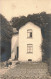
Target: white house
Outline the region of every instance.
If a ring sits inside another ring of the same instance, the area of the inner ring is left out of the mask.
[[[37,61],[42,61],[42,48],[41,50],[42,38],[41,29],[36,25],[31,22],[27,22],[24,26],[20,27],[19,32],[18,34],[14,34],[11,41],[12,45],[11,46],[12,51],[11,49],[11,58],[14,59],[16,58],[17,60],[22,61],[30,61],[28,60],[33,61],[39,62]]]

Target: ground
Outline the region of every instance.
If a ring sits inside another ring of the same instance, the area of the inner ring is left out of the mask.
[[[1,77],[1,79],[51,79],[51,77],[49,75],[48,71],[48,67],[46,63],[41,62],[37,63],[31,62],[19,62],[21,63],[18,62],[14,64],[16,65],[13,67],[9,66],[11,67],[7,70],[8,71],[3,74],[2,72]]]

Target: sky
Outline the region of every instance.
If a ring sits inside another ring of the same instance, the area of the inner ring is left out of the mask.
[[[29,15],[27,14],[40,13],[44,11],[47,13],[51,13],[51,0],[0,0],[0,13],[5,16],[6,19],[10,21],[12,17],[19,17],[24,15],[25,16]]]

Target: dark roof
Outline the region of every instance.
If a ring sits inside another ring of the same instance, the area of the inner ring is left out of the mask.
[[[12,36],[13,35],[18,34],[18,32],[13,32]]]
[[[18,32],[16,28],[13,28],[13,32],[12,35],[18,34]]]

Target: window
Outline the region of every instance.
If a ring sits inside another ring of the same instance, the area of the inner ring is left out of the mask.
[[[27,36],[28,38],[32,38],[32,29],[28,29],[30,30],[27,30]]]
[[[33,45],[31,44],[27,44],[27,53],[33,53]]]

